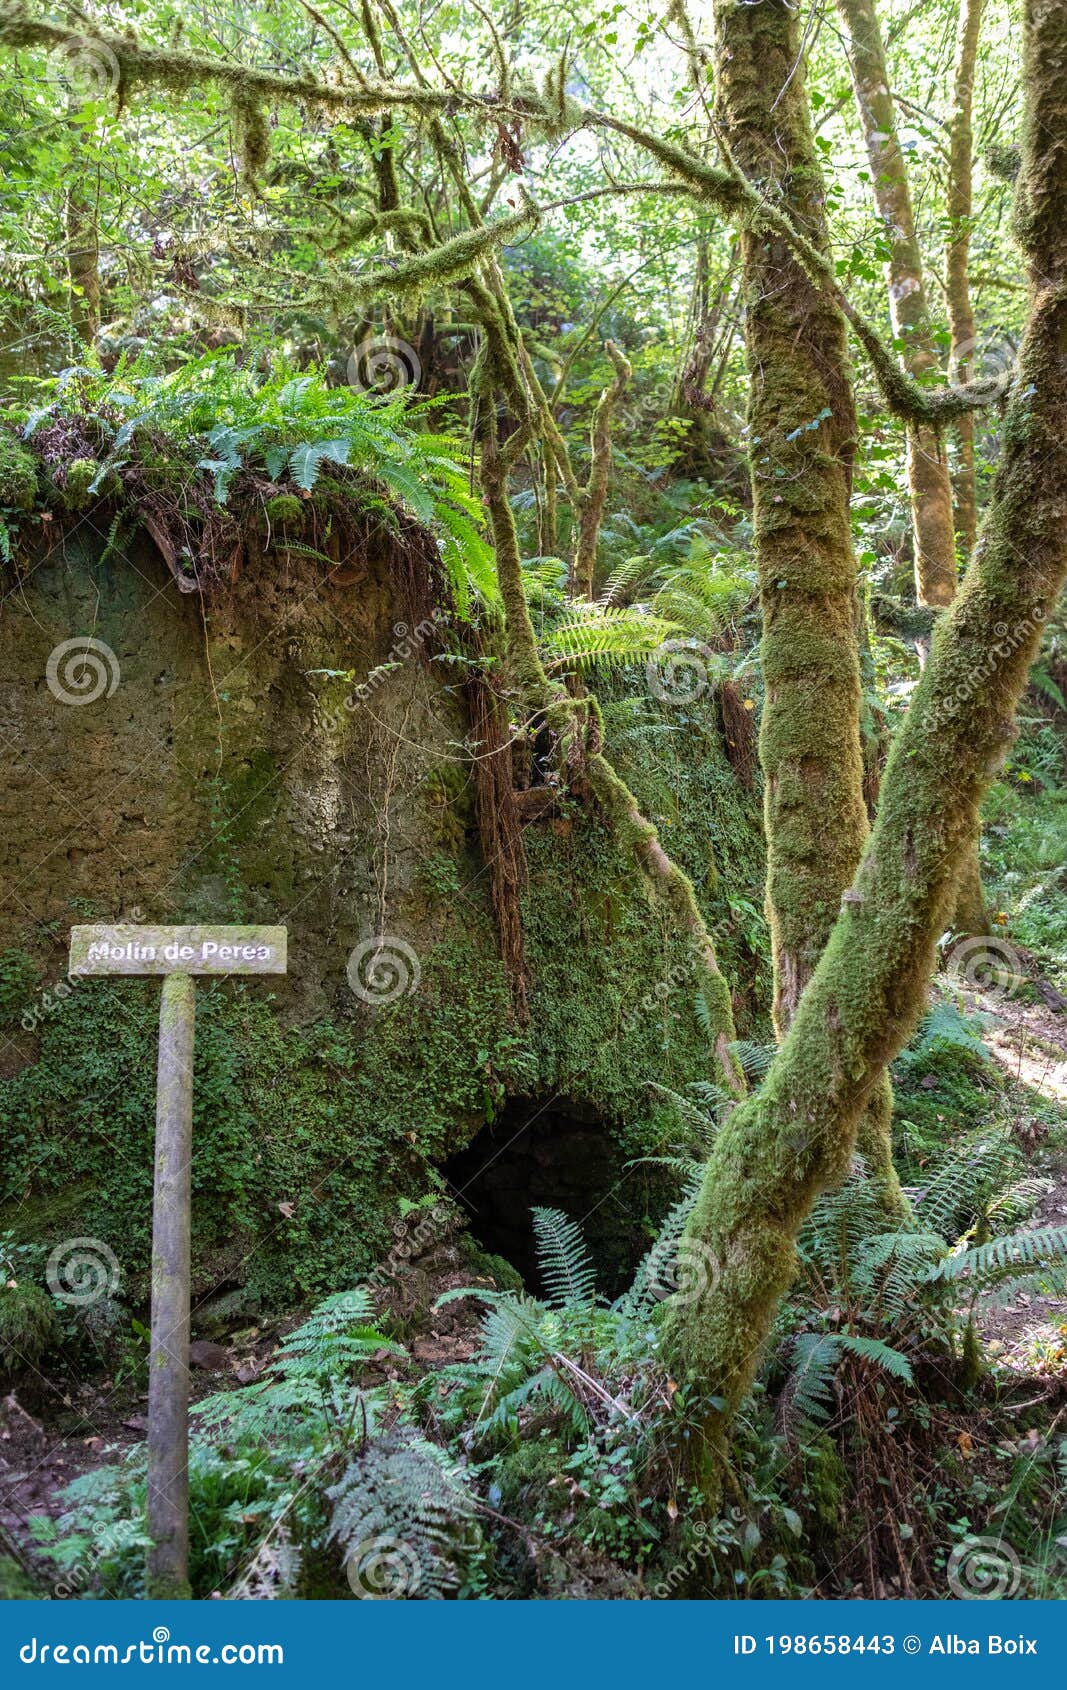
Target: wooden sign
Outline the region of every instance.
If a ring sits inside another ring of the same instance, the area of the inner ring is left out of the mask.
[[[70,972],[85,976],[101,974],[164,975],[175,973],[215,976],[233,974],[285,974],[287,930],[281,927],[243,926],[183,926],[161,927],[119,925],[111,926],[77,926],[71,931]]]
[[[188,1597],[188,1433],[193,1049],[195,1029],[195,975],[283,974],[286,970],[287,929],[273,926],[75,926],[70,937],[70,975],[163,975],[157,1073],[148,1426],[148,1596],[164,1598]]]

